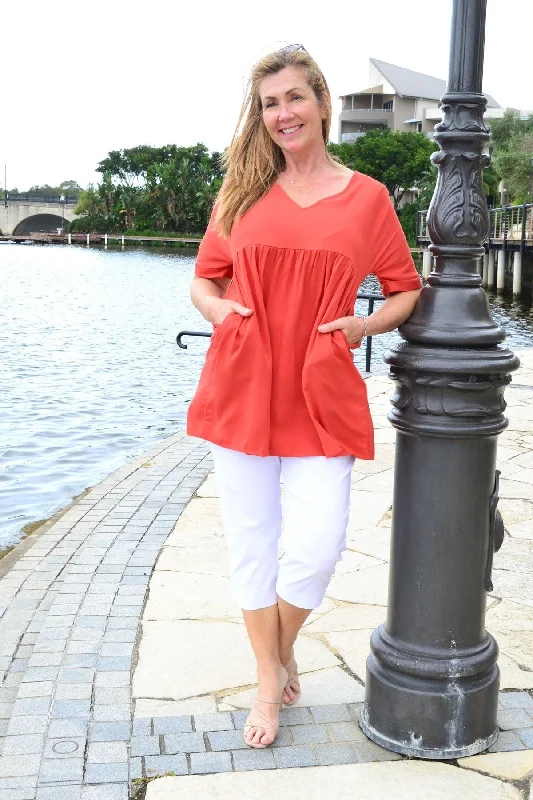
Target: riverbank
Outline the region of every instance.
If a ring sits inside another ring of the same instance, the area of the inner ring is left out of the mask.
[[[489,753],[448,765],[409,761],[369,742],[356,724],[363,697],[369,634],[385,615],[392,490],[394,432],[385,418],[392,386],[384,374],[368,378],[367,385],[376,428],[376,461],[355,463],[347,552],[331,583],[324,604],[311,615],[298,642],[297,656],[302,674],[303,696],[294,708],[284,710],[277,745],[263,752],[244,749],[240,731],[254,692],[254,671],[243,625],[231,595],[215,484],[207,444],[178,432],[100,482],[36,539],[0,581],[1,735],[0,788],[10,800],[124,800],[147,789],[147,800],[171,800],[175,798],[259,795],[262,769],[272,769],[268,785],[295,797],[324,797],[325,785],[334,781],[338,798],[359,785],[370,800],[381,800],[401,785],[412,800],[438,796],[492,800],[526,799],[533,762],[533,666],[530,637],[533,601],[533,421],[533,349],[522,353],[523,364],[506,393],[510,426],[499,438],[500,507],[506,526],[506,539],[495,559],[494,591],[489,598],[486,627],[497,636],[501,653],[500,737]],[[150,780],[171,771],[177,776]],[[214,660],[213,652],[228,654]]]
[[[85,491],[73,497],[71,503],[56,512],[47,519],[40,520],[29,524],[22,529],[24,537],[21,541],[14,545],[1,549],[0,547],[0,579],[6,574],[30,547],[32,547],[38,538],[49,530],[56,523],[82,499],[90,492],[92,487],[88,487]]]

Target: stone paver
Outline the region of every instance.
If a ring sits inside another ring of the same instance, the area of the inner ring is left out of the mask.
[[[430,798],[444,798],[454,800],[523,800],[518,788],[490,777],[438,763],[400,761],[375,764],[353,764],[320,768],[272,770],[268,778],[268,797],[305,798],[309,800],[321,800],[332,795],[338,800],[353,800],[354,796],[376,800],[426,800]],[[252,770],[208,776],[167,777],[156,780],[148,785],[146,800],[197,800],[201,797],[212,798],[225,798],[229,797],[248,798],[265,796],[265,775]]]
[[[347,548],[322,605],[310,615],[295,648],[303,685],[301,701],[281,713],[281,730],[273,747],[261,751],[245,747],[241,731],[255,692],[254,664],[239,611],[232,598],[215,481],[206,444],[181,434],[170,438],[103,481],[36,540],[0,583],[0,735],[4,750],[0,762],[0,792],[20,793],[19,800],[126,800],[130,780],[172,772],[181,777],[160,779],[148,785],[147,800],[179,797],[185,799],[200,780],[206,792],[211,782],[241,780],[247,796],[254,793],[254,772],[272,770],[269,786],[283,785],[291,795],[291,775],[321,776],[321,765],[341,776],[337,796],[342,798],[343,782],[354,780],[364,795],[364,781],[372,779],[372,800],[385,796],[387,779],[398,797],[427,798],[445,780],[447,799],[479,796],[482,785],[486,800],[520,797],[512,781],[526,781],[533,753],[533,502],[530,495],[533,478],[533,350],[524,355],[520,383],[531,388],[507,390],[509,428],[500,438],[499,459],[502,472],[501,509],[507,529],[506,540],[495,558],[494,591],[488,602],[487,626],[499,641],[503,690],[499,705],[500,736],[488,754],[461,760],[460,769],[436,763],[417,765],[368,741],[359,728],[370,634],[385,618],[391,516],[394,432],[385,418],[392,386],[385,375],[375,375],[366,382],[376,428],[376,461],[355,463]],[[317,798],[322,778],[297,778],[298,793]]]
[[[508,752],[504,752],[480,755],[457,760],[460,766],[466,768],[471,769],[502,779],[512,781],[521,781],[533,772],[533,750],[524,750],[526,751]]]

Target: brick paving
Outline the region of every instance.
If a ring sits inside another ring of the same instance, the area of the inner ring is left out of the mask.
[[[9,800],[122,800],[129,795],[131,757],[134,775],[136,763],[130,744],[132,729],[131,677],[135,643],[152,569],[163,544],[185,506],[212,467],[206,444],[182,434],[169,438],[103,481],[68,511],[28,549],[0,581],[0,747],[0,798]],[[138,755],[162,759],[159,747],[147,744]],[[159,735],[151,739],[159,745]]]
[[[266,750],[255,750],[245,746],[241,730],[249,711],[223,712],[172,717],[136,718],[131,743],[131,754],[135,759],[136,780],[149,778],[172,771],[175,775],[330,765],[399,760],[405,757],[389,751],[368,740],[358,725],[362,703],[325,705],[310,707],[284,708],[280,715],[280,732],[274,744]],[[533,695],[529,692],[501,692],[499,710],[501,734],[489,752],[515,751],[530,748],[533,734]],[[513,729],[506,727],[515,721]],[[182,732],[169,734],[169,730]]]

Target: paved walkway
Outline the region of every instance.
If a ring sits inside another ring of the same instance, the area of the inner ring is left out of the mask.
[[[355,463],[348,549],[321,607],[309,617],[297,647],[303,690],[301,702],[282,712],[282,729],[274,748],[258,751],[243,747],[240,729],[254,693],[254,669],[241,618],[231,596],[213,475],[206,444],[182,435],[174,436],[108,478],[75,505],[32,544],[0,582],[0,668],[4,675],[0,695],[2,754],[0,761],[0,800],[123,800],[146,793],[147,800],[267,796],[284,791],[293,797],[324,798],[334,784],[337,798],[353,797],[354,785],[370,800],[394,796],[414,800],[446,794],[448,800],[527,798],[533,763],[533,350],[522,354],[523,367],[507,391],[509,429],[500,436],[500,507],[507,529],[506,541],[495,559],[494,590],[488,601],[487,626],[500,643],[502,680],[499,721],[501,734],[491,753],[459,761],[457,765],[407,760],[368,742],[356,724],[364,694],[365,665],[369,634],[385,617],[392,492],[393,430],[385,418],[392,386],[383,374],[367,381],[376,428],[377,460]],[[168,772],[176,776],[151,779]]]

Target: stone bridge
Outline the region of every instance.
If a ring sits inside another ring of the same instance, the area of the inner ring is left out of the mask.
[[[8,236],[13,235],[22,235],[44,231],[49,232],[57,232],[58,227],[64,230],[69,228],[69,223],[76,218],[74,212],[77,202],[74,198],[68,197],[64,199],[58,198],[35,198],[21,199],[17,196],[10,195],[7,202],[0,200],[0,235]]]

